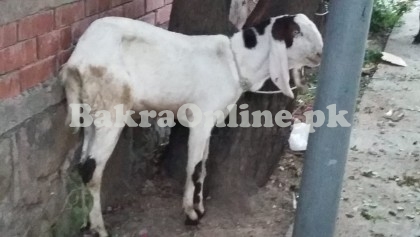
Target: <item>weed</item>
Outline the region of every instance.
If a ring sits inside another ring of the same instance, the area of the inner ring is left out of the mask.
[[[365,53],[365,55],[364,59],[365,65],[374,64],[378,64],[381,60],[382,54],[379,50],[371,49],[367,49]]]
[[[405,12],[409,11],[413,4],[411,0],[404,1],[396,0],[374,0],[374,4],[373,9],[371,21],[370,30],[373,33],[378,33],[390,31],[398,22],[400,18]]]
[[[77,172],[70,172],[68,177],[67,184],[68,194],[67,198],[63,202],[63,208],[60,216],[52,227],[51,229],[53,236],[72,236],[78,233],[81,228],[86,227],[87,223],[88,213],[92,206],[92,199],[88,191],[84,186],[80,177]]]

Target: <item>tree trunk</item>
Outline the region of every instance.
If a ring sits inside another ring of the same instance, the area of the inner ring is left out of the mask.
[[[214,128],[211,139],[209,158],[207,163],[208,173],[204,187],[210,192],[214,200],[221,196],[220,204],[234,204],[238,209],[247,205],[246,197],[265,184],[276,167],[287,146],[290,128],[282,128],[276,126],[269,128]],[[169,30],[191,35],[196,34],[231,34],[228,19],[230,0],[175,0],[169,26]],[[184,182],[187,152],[188,128],[177,125],[171,130],[170,142],[163,156],[164,162],[167,172],[181,182]],[[269,110],[274,116],[278,111],[286,109],[292,111],[294,102],[281,94],[268,95],[249,93],[245,93],[238,102],[238,105],[249,104],[250,121],[252,125],[252,112],[259,110]],[[271,0],[276,8],[272,7],[266,8],[257,5],[256,9],[261,9],[259,15],[267,18],[281,14],[287,9],[280,3],[284,3],[294,11],[300,11],[304,5],[309,8],[308,12],[314,12],[318,3],[314,4],[311,0],[285,1],[286,0],[277,1]],[[262,89],[266,90],[279,90],[269,81]],[[240,116],[238,116],[238,124],[240,124]],[[238,107],[238,113],[242,111]],[[267,0],[259,0],[262,2]]]
[[[313,20],[322,32],[324,27],[325,21],[325,16],[319,16],[315,15],[322,0],[297,0],[293,1],[289,0],[259,0],[255,10],[251,14],[248,18],[246,23],[244,27],[249,27],[254,25],[261,21],[270,17],[287,14],[293,14],[302,13],[308,16],[312,20]]]
[[[169,30],[189,35],[221,34],[228,34],[229,30],[228,17],[229,19],[229,12],[231,0],[174,0],[169,25]]]

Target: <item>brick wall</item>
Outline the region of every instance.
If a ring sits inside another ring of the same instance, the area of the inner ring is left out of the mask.
[[[0,0],[0,236],[23,237],[56,236],[64,237],[76,235],[87,213],[81,212],[81,203],[63,202],[71,197],[81,199],[81,179],[74,170],[74,164],[80,157],[81,137],[72,133],[70,128],[64,125],[66,113],[63,89],[56,76],[59,68],[69,57],[76,44],[79,37],[94,20],[106,16],[125,16],[165,27],[169,18],[173,0]],[[124,183],[143,184],[149,169],[148,161],[155,153],[157,145],[164,143],[158,139],[167,137],[166,130],[161,131],[156,127],[144,130],[125,129],[114,153],[108,163],[105,173],[109,174],[102,185],[103,205],[111,205],[125,195]],[[150,137],[157,137],[151,143]]]
[[[69,57],[78,39],[87,28],[94,20],[107,16],[122,16],[140,20],[156,25],[165,25],[169,20],[173,0],[80,0],[49,9],[43,10],[14,21],[0,25],[0,99],[12,98],[26,91],[55,76],[59,68]]]

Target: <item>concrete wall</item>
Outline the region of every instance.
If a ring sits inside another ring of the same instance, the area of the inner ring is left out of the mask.
[[[78,175],[72,170],[80,152],[80,135],[73,135],[68,127],[63,126],[66,112],[63,90],[56,77],[59,67],[67,60],[84,30],[96,19],[106,16],[123,16],[141,20],[157,25],[164,25],[168,22],[173,0],[1,0],[0,5],[0,230],[1,236],[71,236],[84,221],[86,205],[80,202],[83,193]],[[133,149],[134,145],[144,142],[150,144],[143,135],[138,135],[138,130],[126,129],[105,173],[117,176],[104,184],[105,204],[112,202],[114,191],[119,186],[122,179],[132,179],[131,174],[148,169],[146,164],[139,164],[143,158],[147,158],[147,150]],[[155,138],[154,145],[161,142],[159,134]],[[155,133],[157,130],[150,129],[141,133]],[[135,137],[137,144],[132,144]]]

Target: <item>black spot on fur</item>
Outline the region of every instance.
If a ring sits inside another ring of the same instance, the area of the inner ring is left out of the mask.
[[[265,31],[266,27],[270,24],[270,19],[266,19],[268,20],[265,20],[254,26],[254,27],[259,34],[262,35],[266,32]]]
[[[195,167],[194,172],[192,176],[192,180],[194,184],[197,182],[198,182],[198,180],[201,174],[202,170],[202,161],[200,161]]]
[[[192,176],[192,180],[194,184],[195,188],[194,189],[193,203],[199,203],[200,201],[200,197],[199,195],[201,191],[202,184],[198,181],[202,172],[202,161],[200,161],[195,167],[194,172]]]
[[[295,15],[290,15],[290,16],[286,16],[281,18],[276,19],[273,25],[272,30],[272,35],[274,39],[281,41],[285,41],[287,49],[293,45],[293,39],[294,37],[293,32],[296,31],[300,32],[300,28],[298,24],[294,22]]]
[[[199,182],[194,183],[195,186],[193,199],[193,203],[196,204],[200,203],[201,200],[199,195],[201,191],[202,184]]]
[[[185,223],[184,221],[185,225],[194,226],[195,226],[199,224],[199,220],[197,219],[198,220],[194,220],[190,219],[188,215],[186,217]]]
[[[257,43],[257,39],[256,34],[251,28],[249,29],[247,29],[242,32],[243,36],[244,43],[246,48],[251,49],[255,47]]]
[[[85,184],[89,182],[92,179],[94,171],[95,171],[96,167],[96,160],[90,157],[82,164],[79,164],[79,174],[81,175],[82,179]]]

